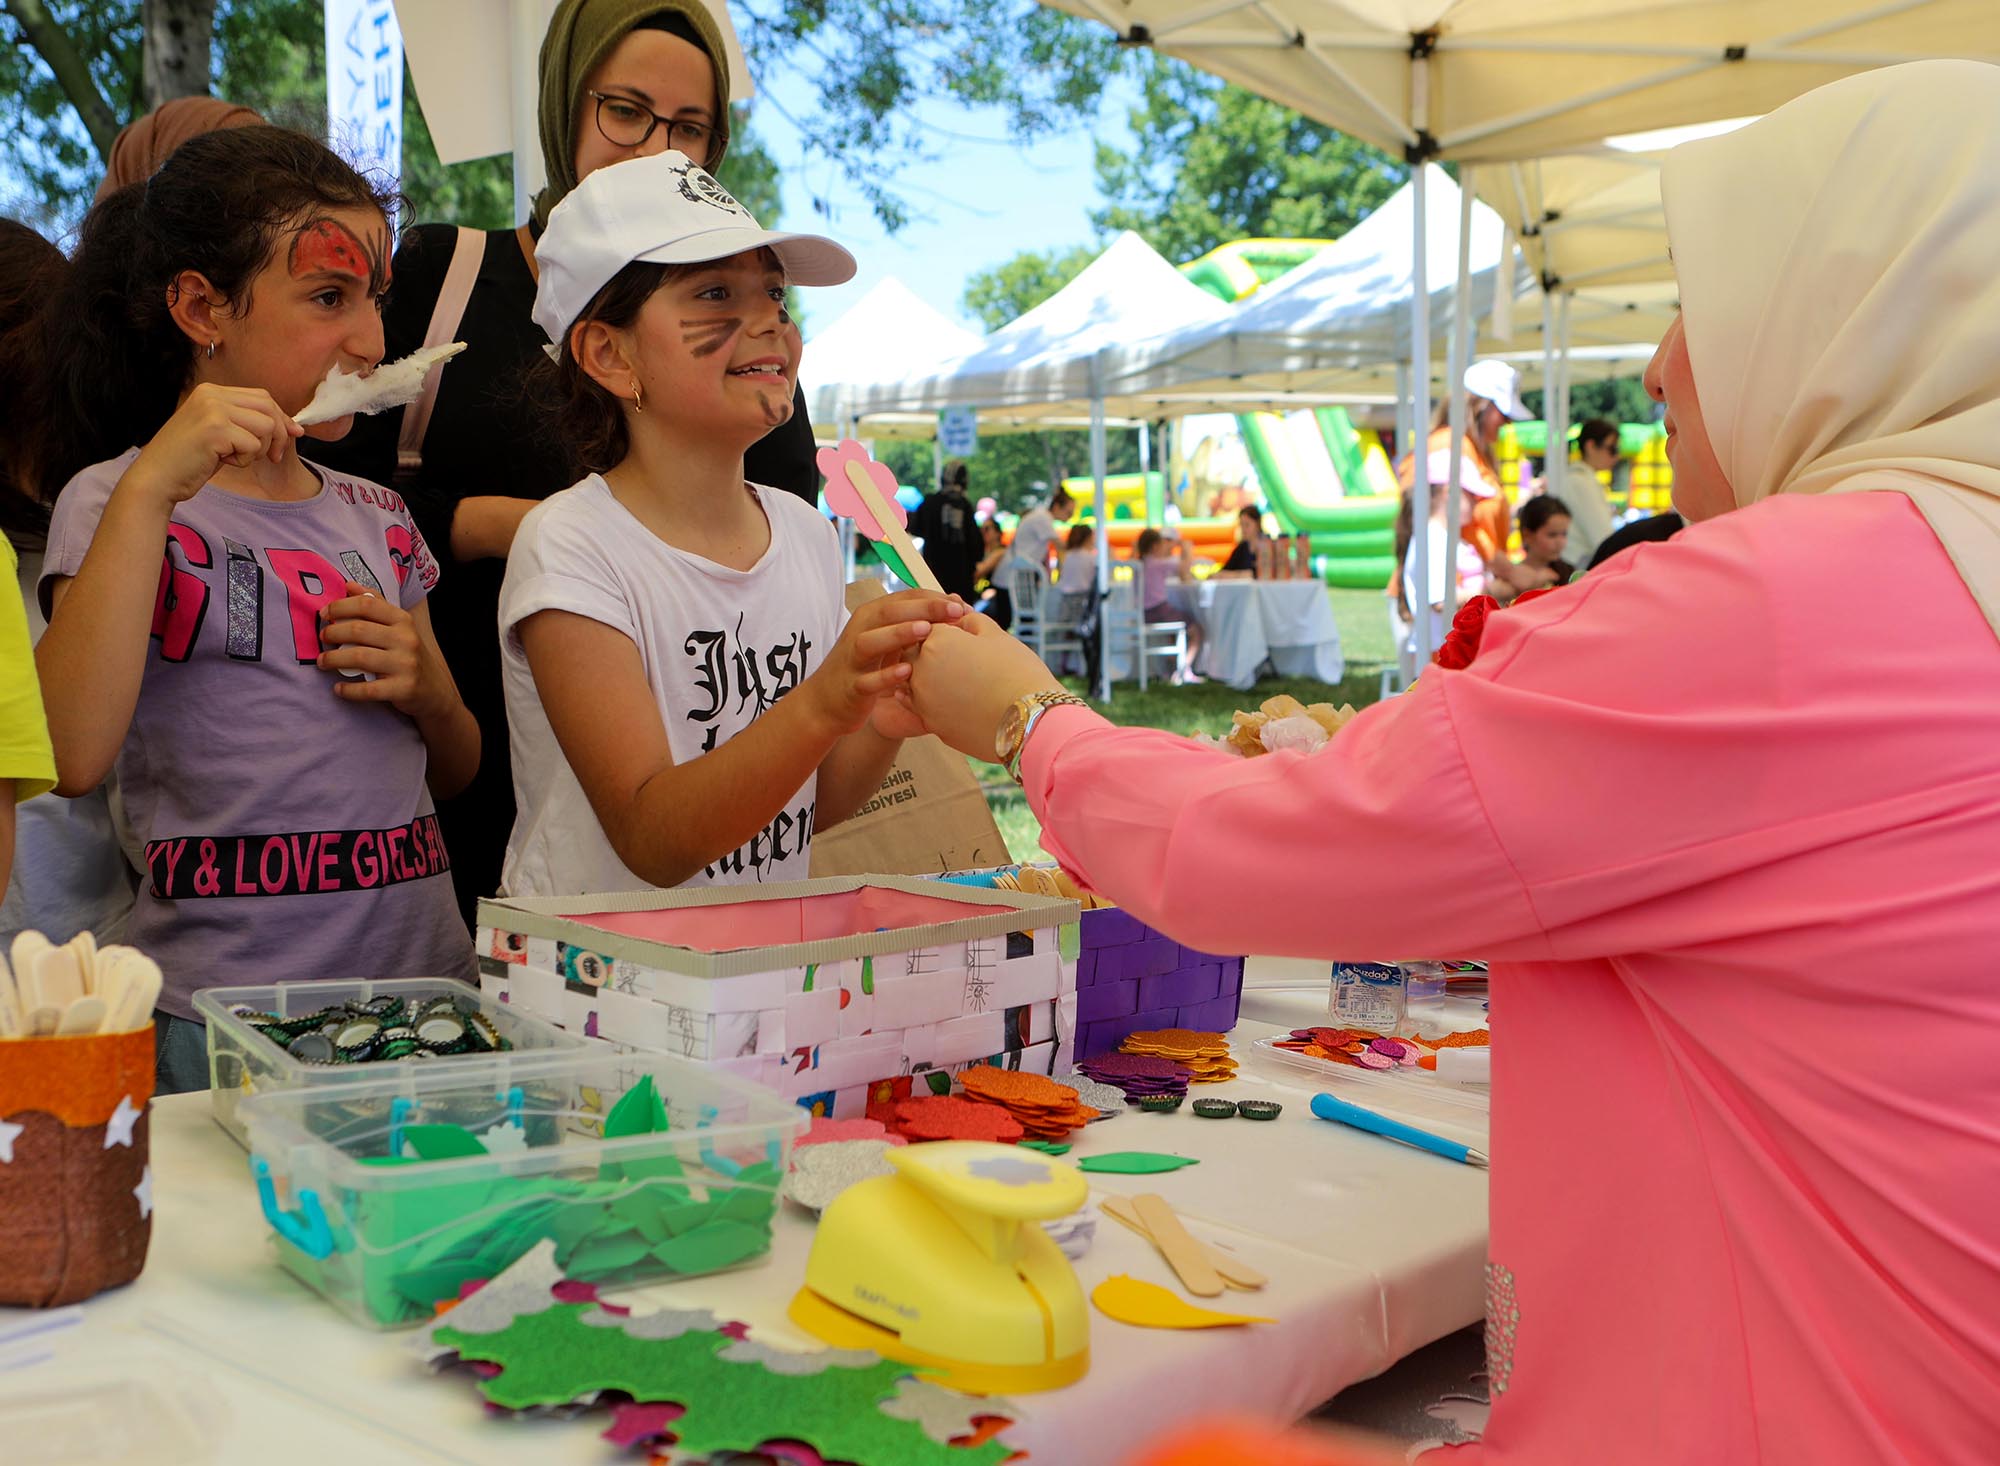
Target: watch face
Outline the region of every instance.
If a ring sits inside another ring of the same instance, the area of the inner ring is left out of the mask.
[[[1016,702],[1010,705],[1001,722],[995,746],[996,755],[1002,763],[1007,762],[1020,737],[1024,718],[1024,711],[1020,703]]]

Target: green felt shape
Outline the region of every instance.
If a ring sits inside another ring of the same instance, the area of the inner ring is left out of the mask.
[[[921,589],[921,584],[892,545],[885,540],[873,542],[873,548],[882,561],[891,568],[897,576],[909,589]]]
[[[621,1235],[599,1236],[585,1242],[564,1262],[565,1275],[587,1282],[602,1281],[635,1265],[648,1256],[648,1245],[642,1237],[628,1233]]]
[[[488,1154],[486,1146],[462,1127],[448,1124],[407,1125],[403,1131],[404,1141],[419,1160],[434,1161]]]
[[[716,1212],[718,1219],[730,1219],[753,1223],[767,1222],[774,1212],[776,1200],[775,1192],[751,1187],[739,1186],[725,1195]]]
[[[1199,1163],[1195,1158],[1151,1152],[1128,1151],[1085,1156],[1076,1163],[1081,1171],[1116,1174],[1145,1175],[1170,1172]]]
[[[600,1168],[601,1178],[607,1181],[679,1181],[686,1174],[680,1161],[672,1152],[659,1155],[620,1162],[606,1162]]]
[[[478,1384],[486,1399],[509,1410],[564,1404],[599,1391],[621,1391],[642,1402],[679,1402],[687,1412],[673,1423],[677,1451],[696,1457],[728,1451],[748,1452],[771,1440],[794,1439],[809,1442],[825,1459],[881,1466],[999,1466],[1012,1452],[1000,1440],[969,1448],[952,1447],[932,1440],[919,1422],[882,1415],[880,1405],[895,1394],[909,1366],[883,1360],[860,1368],[833,1366],[806,1375],[777,1374],[758,1362],[733,1362],[719,1357],[732,1341],[714,1330],[696,1330],[668,1339],[640,1339],[620,1328],[584,1324],[580,1316],[593,1305],[572,1304],[517,1317],[505,1330],[469,1335],[444,1325],[433,1335],[435,1344],[456,1350],[465,1360],[497,1364],[502,1372]]]
[[[1072,1143],[1037,1140],[1024,1140],[1016,1143],[1019,1148],[1031,1149],[1053,1156],[1066,1155],[1072,1148]]]
[[[461,1262],[448,1262],[398,1273],[394,1279],[394,1286],[403,1299],[421,1313],[429,1313],[437,1302],[458,1298],[463,1284],[489,1279],[494,1274],[484,1268],[477,1259],[469,1259]]]
[[[1059,954],[1061,958],[1074,960],[1080,957],[1080,924],[1071,920],[1060,925],[1058,929]]]
[[[622,1097],[607,1116],[603,1128],[603,1139],[614,1139],[633,1135],[658,1133],[667,1130],[668,1124],[664,1105],[657,1092],[652,1076],[648,1073]]]
[[[652,1255],[678,1273],[689,1274],[715,1271],[766,1252],[770,1245],[769,1226],[756,1226],[733,1220],[716,1220],[681,1234],[653,1248]]]
[[[716,1209],[714,1203],[709,1201],[690,1201],[661,1207],[657,1213],[660,1223],[670,1235],[679,1236],[704,1225],[713,1219]]]

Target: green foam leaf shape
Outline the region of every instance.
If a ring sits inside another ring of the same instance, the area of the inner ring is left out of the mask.
[[[1125,1151],[1083,1157],[1076,1163],[1081,1171],[1115,1174],[1145,1175],[1169,1172],[1198,1164],[1195,1158],[1151,1152]]]
[[[584,1324],[581,1315],[595,1305],[571,1304],[517,1317],[506,1329],[491,1334],[467,1334],[445,1325],[435,1332],[434,1342],[457,1351],[463,1359],[499,1365],[502,1373],[478,1384],[487,1399],[509,1410],[563,1404],[600,1391],[621,1391],[641,1402],[679,1402],[687,1412],[673,1423],[677,1450],[693,1456],[753,1450],[769,1440],[796,1439],[809,1443],[827,1460],[866,1462],[871,1466],[999,1466],[1012,1452],[998,1440],[965,1449],[933,1441],[918,1422],[885,1416],[879,1406],[894,1394],[909,1367],[885,1360],[859,1368],[833,1366],[808,1374],[778,1374],[755,1362],[733,1362],[719,1357],[731,1340],[714,1330],[696,1330],[666,1339],[639,1338],[619,1327]]]
[[[448,1124],[407,1125],[402,1132],[405,1142],[421,1161],[434,1161],[488,1154],[486,1146],[477,1138],[460,1126]]]

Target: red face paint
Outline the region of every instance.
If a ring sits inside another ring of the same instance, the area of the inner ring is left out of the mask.
[[[368,283],[372,294],[386,285],[386,269],[378,254],[338,220],[323,217],[306,224],[293,239],[288,262],[289,272],[296,279],[318,272],[344,274]]]

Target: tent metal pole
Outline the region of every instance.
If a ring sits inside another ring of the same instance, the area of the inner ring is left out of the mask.
[[[512,40],[510,62],[512,168],[516,219],[527,220],[534,196],[544,182],[539,132],[539,53],[549,16],[539,0],[514,0],[511,9]]]
[[[1096,519],[1096,585],[1099,602],[1097,618],[1098,657],[1097,698],[1108,703],[1112,697],[1111,646],[1108,631],[1108,599],[1111,583],[1109,519],[1106,500],[1107,445],[1104,401],[1097,358],[1093,358],[1090,436],[1090,451]]]
[[[1565,289],[1561,292],[1557,305],[1557,336],[1558,340],[1556,412],[1558,434],[1553,443],[1555,470],[1548,483],[1548,491],[1559,495],[1566,486],[1570,416],[1570,364],[1569,360],[1570,310],[1573,293]]]
[[[1542,282],[1543,354],[1543,418],[1545,433],[1545,448],[1543,458],[1543,492],[1559,494],[1561,483],[1558,460],[1555,453],[1555,405],[1558,392],[1557,371],[1558,351],[1554,281],[1545,275]]]
[[[1429,589],[1431,582],[1428,478],[1430,343],[1427,207],[1428,158],[1412,150],[1413,243],[1411,317],[1412,458],[1411,465],[1413,584],[1405,586],[1413,614],[1413,642],[1418,668],[1427,667],[1433,647]],[[1411,58],[1411,126],[1420,135],[1428,130],[1429,57],[1421,48]]]
[[[1446,498],[1445,552],[1452,566],[1445,576],[1444,610],[1448,620],[1457,610],[1457,552],[1462,524],[1462,493],[1459,488],[1465,455],[1467,397],[1463,384],[1472,337],[1470,238],[1474,197],[1471,168],[1460,168],[1460,206],[1458,224],[1457,271],[1453,299],[1452,333],[1449,343],[1445,384],[1450,406],[1451,441]]]

